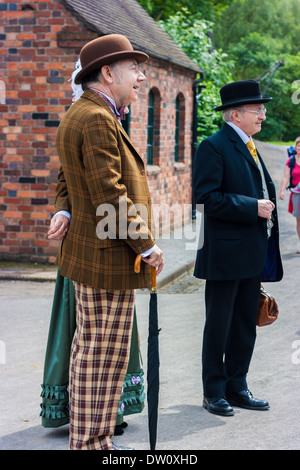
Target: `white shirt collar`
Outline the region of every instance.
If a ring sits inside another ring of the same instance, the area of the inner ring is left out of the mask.
[[[247,143],[250,139],[248,135],[240,128],[233,123],[229,121],[226,123],[231,126],[238,134],[244,143],[247,144]]]

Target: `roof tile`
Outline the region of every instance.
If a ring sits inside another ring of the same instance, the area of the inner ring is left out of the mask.
[[[141,6],[136,0],[62,0],[68,10],[73,14],[90,29],[95,31],[100,35],[115,33],[118,34],[124,34],[130,41],[134,48],[145,52],[150,55],[198,72],[200,72],[199,68]]]

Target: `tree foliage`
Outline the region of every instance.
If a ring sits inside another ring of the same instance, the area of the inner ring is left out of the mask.
[[[225,84],[232,80],[231,69],[234,63],[229,60],[226,54],[219,50],[213,48],[212,43],[210,38],[213,24],[202,19],[196,20],[185,7],[165,21],[159,23],[172,38],[182,49],[199,67],[204,73],[201,96],[199,100],[198,113],[198,136],[202,139],[217,131],[221,123],[221,118],[220,114],[212,109],[220,103],[219,89]]]
[[[251,78],[258,78],[265,71],[281,59],[285,65],[278,69],[271,82],[267,94],[273,97],[273,101],[267,105],[268,115],[259,137],[265,140],[281,140],[285,141],[294,140],[300,133],[300,106],[292,98],[295,91],[293,84],[299,79],[299,70],[300,26],[297,20],[300,13],[300,2],[296,0],[264,0],[253,0],[249,2],[242,0],[234,0],[228,8],[221,13],[220,18],[214,25],[214,40],[217,47],[221,47],[234,62],[233,76],[235,80]],[[263,90],[271,75],[260,83]]]
[[[165,1],[157,0],[140,0],[138,1],[141,5],[156,21],[161,20],[166,20],[170,17],[176,15],[181,8],[186,8],[195,19],[205,19],[209,21],[214,21],[224,7],[230,4],[230,0],[163,0]]]
[[[139,2],[154,19],[158,20],[165,30],[195,63],[205,72],[203,84],[204,86],[199,104],[198,125],[199,134],[201,138],[214,132],[222,123],[220,115],[212,110],[219,102],[219,89],[228,81],[252,78],[258,79],[276,63],[282,59],[285,67],[278,68],[269,85],[267,95],[274,98],[268,105],[268,115],[258,138],[265,140],[280,140],[287,141],[295,139],[300,133],[300,52],[300,24],[297,20],[300,15],[300,0],[254,0],[250,2],[246,0],[163,0],[140,0]],[[271,77],[271,73],[261,81],[262,91]]]

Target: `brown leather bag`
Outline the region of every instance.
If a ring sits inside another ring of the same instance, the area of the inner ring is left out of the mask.
[[[277,303],[273,297],[265,291],[265,290],[261,284],[260,293],[258,311],[257,326],[265,326],[271,324],[278,318],[279,310]]]

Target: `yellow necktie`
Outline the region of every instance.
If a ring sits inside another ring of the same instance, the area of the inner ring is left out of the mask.
[[[256,163],[256,165],[258,161],[257,152],[255,148],[255,146],[252,140],[251,139],[246,143],[248,144],[246,144],[248,148]]]

